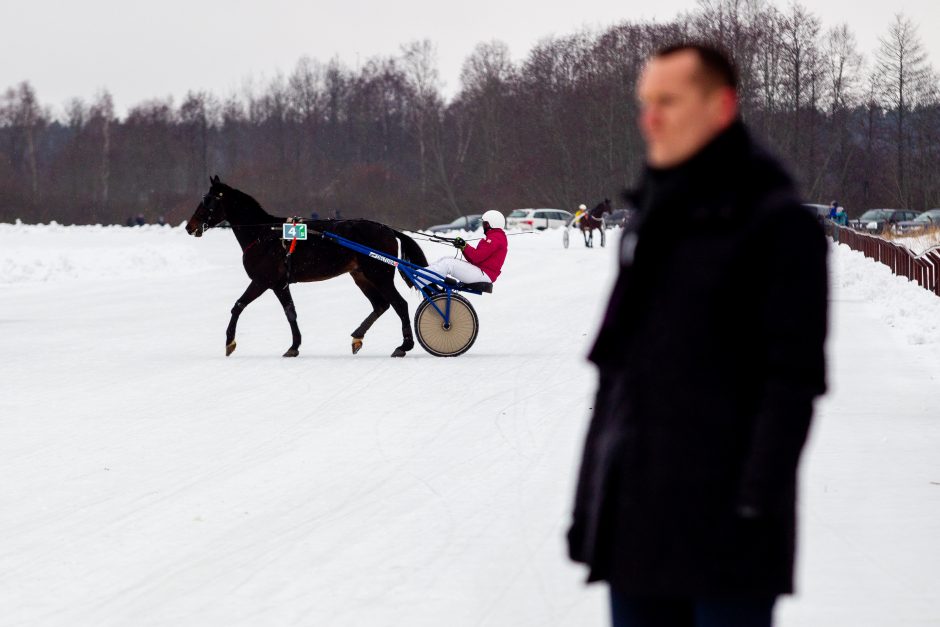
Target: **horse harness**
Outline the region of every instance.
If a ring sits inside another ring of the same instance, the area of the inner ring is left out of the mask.
[[[205,231],[212,227],[209,226],[214,211],[215,211],[216,202],[222,198],[222,192],[218,192],[218,194],[214,195],[208,192],[203,196],[202,203],[208,211],[202,223],[202,229]]]

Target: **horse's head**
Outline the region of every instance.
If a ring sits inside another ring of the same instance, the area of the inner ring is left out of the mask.
[[[210,189],[204,196],[186,225],[186,229],[189,234],[200,238],[206,229],[216,226],[223,221],[227,220],[226,207],[227,200],[226,195],[231,196],[231,188],[221,182],[217,175],[210,178]]]
[[[599,218],[605,214],[611,213],[612,209],[612,205],[610,199],[606,198],[596,206],[590,213],[591,216],[595,218]]]

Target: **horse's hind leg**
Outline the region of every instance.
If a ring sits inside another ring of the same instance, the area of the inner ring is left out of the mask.
[[[386,280],[377,286],[383,297],[389,301],[392,307],[401,320],[403,337],[403,343],[393,351],[391,357],[404,357],[407,351],[410,351],[414,346],[411,324],[408,315],[408,307],[407,302],[396,289],[393,282],[394,274],[389,274]]]
[[[297,322],[297,316],[295,307],[289,289],[289,284],[286,283],[277,287],[273,290],[283,308],[291,329],[292,335],[292,344],[288,350],[283,354],[283,357],[296,357],[299,353],[299,346],[301,343],[301,336]]]
[[[226,331],[226,356],[228,356],[236,349],[235,335],[238,318],[245,307],[260,296],[267,288],[258,283],[252,281],[241,297],[236,302],[231,311],[231,316],[229,324]]]
[[[380,292],[369,280],[365,275],[360,272],[352,272],[351,274],[356,284],[368,299],[373,308],[373,310],[352,333],[352,353],[357,354],[362,347],[364,336],[374,323],[389,307],[389,302],[384,298]]]

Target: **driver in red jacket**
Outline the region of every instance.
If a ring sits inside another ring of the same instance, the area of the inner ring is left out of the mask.
[[[475,248],[460,238],[456,238],[452,244],[462,251],[466,261],[456,258],[444,257],[429,265],[428,269],[444,276],[451,276],[463,283],[494,282],[500,274],[508,249],[508,243],[505,231],[505,217],[497,210],[488,210],[482,216],[484,237]]]

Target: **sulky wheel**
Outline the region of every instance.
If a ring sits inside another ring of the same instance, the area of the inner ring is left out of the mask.
[[[445,326],[443,316],[426,300],[422,301],[415,313],[415,331],[418,341],[425,350],[433,355],[443,357],[453,357],[463,354],[472,346],[477,336],[479,324],[477,315],[471,304],[462,296],[451,293],[450,300],[449,325]],[[448,298],[446,294],[440,294],[431,298],[442,312],[446,312]]]

